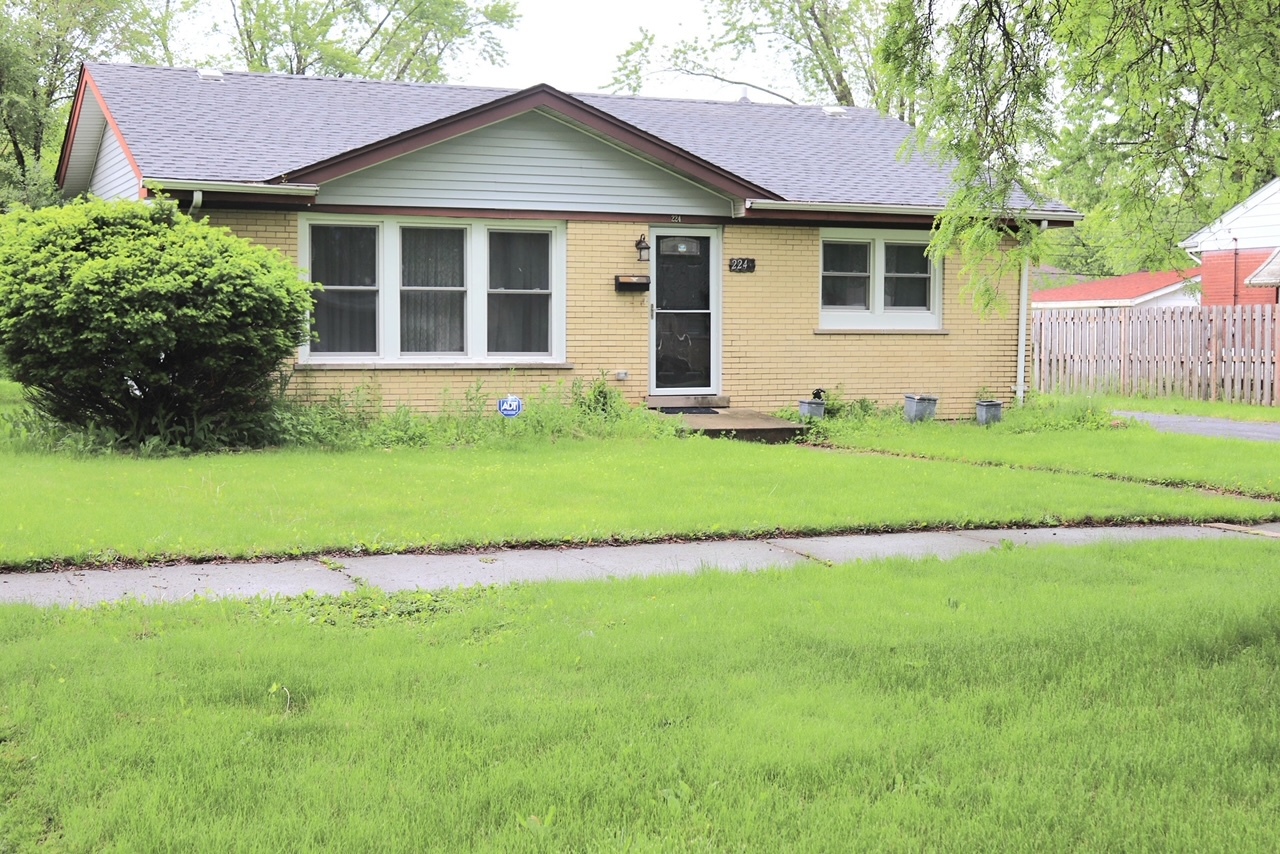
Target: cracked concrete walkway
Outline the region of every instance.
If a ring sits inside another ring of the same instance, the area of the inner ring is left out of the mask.
[[[588,580],[696,572],[707,567],[736,572],[790,566],[809,560],[837,563],[897,556],[919,558],[934,556],[945,559],[995,548],[1006,540],[1019,545],[1080,545],[1108,541],[1239,538],[1259,535],[1280,538],[1280,522],[1245,528],[1234,526],[1133,526],[1129,527],[1008,529],[670,543],[554,549],[522,549],[446,555],[394,555],[274,562],[190,564],[122,569],[78,569],[59,572],[0,574],[0,603],[28,603],[40,605],[88,605],[130,598],[159,602],[204,597],[294,596],[307,592],[334,594],[354,590],[361,581],[389,592],[545,580]]]

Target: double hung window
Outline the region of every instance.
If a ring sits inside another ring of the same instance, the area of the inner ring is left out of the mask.
[[[929,236],[920,232],[830,228],[821,230],[820,328],[832,330],[881,329],[938,329],[941,325],[941,269],[925,254]]]
[[[312,353],[374,353],[377,349],[377,228],[352,226],[314,226],[312,234],[311,272],[313,281],[324,282],[326,288],[315,293],[313,324],[317,339],[311,346]]]
[[[488,348],[490,353],[548,353],[551,292],[549,235],[545,233],[491,231],[489,235],[488,304]]]
[[[320,285],[312,318],[315,338],[301,358],[310,362],[458,363],[563,361],[564,229],[561,223],[501,223],[384,219],[338,223],[317,217],[303,225],[304,257],[309,257],[312,280]]]
[[[466,229],[406,227],[400,229],[401,267],[400,294],[400,349],[402,353],[461,353],[465,351],[466,284],[465,271]]]

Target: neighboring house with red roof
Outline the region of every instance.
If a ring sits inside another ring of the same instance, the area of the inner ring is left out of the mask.
[[[1200,305],[1199,295],[1195,287],[1200,281],[1200,273],[1198,269],[1184,271],[1162,272],[1140,272],[1123,276],[1101,279],[1063,287],[1039,291],[1032,295],[1032,307],[1037,309],[1155,307]]]
[[[1180,243],[1202,266],[1203,305],[1275,304],[1280,301],[1280,267],[1276,261],[1276,254],[1280,249],[1280,177],[1273,180],[1218,219]]]
[[[299,352],[291,388],[320,397],[365,386],[392,402],[433,410],[481,380],[489,393],[530,393],[561,380],[608,378],[633,403],[779,408],[820,386],[889,403],[907,392],[937,392],[945,417],[971,416],[977,390],[1013,388],[1024,363],[1016,310],[984,319],[964,292],[959,259],[932,260],[924,251],[953,185],[951,171],[925,157],[898,157],[914,129],[875,110],[566,94],[543,84],[522,91],[94,63],[82,68],[57,175],[63,194],[137,199],[161,192],[214,223],[285,253],[321,284],[312,319],[319,338]],[[1013,204],[1036,223],[1069,227],[1080,215],[1058,203],[1017,195]],[[1013,273],[1000,286],[1017,307],[1020,279]]]

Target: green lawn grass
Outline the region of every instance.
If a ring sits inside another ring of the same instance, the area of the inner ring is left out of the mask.
[[[0,565],[19,566],[54,560],[314,553],[320,551],[392,551],[437,547],[740,535],[1136,520],[1261,520],[1280,516],[1276,505],[1183,491],[1060,475],[695,438],[686,440],[576,441],[462,449],[409,449],[339,453],[291,451],[157,459],[12,455],[0,458]]]
[[[1162,433],[1142,424],[1131,424],[1115,429],[1053,429],[1031,432],[979,427],[975,424],[935,422],[908,425],[892,419],[869,419],[859,422],[831,422],[828,439],[837,446],[972,463],[993,463],[1058,472],[1097,474],[1172,485],[1197,485],[1262,497],[1280,497],[1280,449],[1267,443]]]
[[[1279,845],[1280,551],[1261,540],[1006,550],[949,561],[892,561],[755,573],[534,585],[452,593],[148,606],[130,604],[86,610],[0,608],[0,850],[869,850],[1275,850]]]

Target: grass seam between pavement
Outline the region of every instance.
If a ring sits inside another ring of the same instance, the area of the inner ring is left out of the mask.
[[[947,462],[981,467],[1000,468],[1049,474],[1068,474],[1170,489],[1193,488],[1215,495],[1256,500],[1274,503],[1280,502],[1280,493],[1263,491],[1255,492],[1232,489],[1198,480],[1176,479],[1163,480],[1109,472],[1100,472],[1071,468],[1048,467],[993,460],[976,460],[923,453],[863,447],[846,447],[824,444],[802,444],[803,447],[837,452],[936,462]]]

